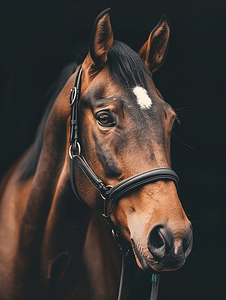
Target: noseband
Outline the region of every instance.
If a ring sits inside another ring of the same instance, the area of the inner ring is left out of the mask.
[[[74,89],[72,88],[70,97],[71,117],[70,146],[69,150],[70,162],[70,177],[72,188],[76,196],[83,204],[87,205],[80,197],[77,192],[75,184],[75,164],[78,165],[99,193],[104,200],[104,212],[103,216],[112,230],[113,235],[116,239],[121,250],[123,250],[122,242],[110,217],[114,205],[129,192],[143,185],[161,180],[169,180],[174,182],[177,188],[178,188],[179,179],[176,173],[170,168],[156,168],[137,174],[126,179],[113,186],[107,185],[97,176],[81,153],[81,147],[78,140],[78,103],[80,96],[80,94],[82,71],[81,65],[76,77]],[[158,284],[159,278],[154,281],[153,282],[151,300],[157,299],[156,288],[158,289]],[[110,210],[108,212],[108,202],[111,202]],[[119,300],[121,297],[121,292],[120,292],[118,298]],[[157,288],[154,284],[157,283]],[[120,289],[121,291],[121,283],[120,285]]]

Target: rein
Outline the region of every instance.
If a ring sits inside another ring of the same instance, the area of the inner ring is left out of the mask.
[[[82,70],[81,65],[76,77],[75,84],[71,91],[70,100],[71,116],[70,145],[69,151],[70,161],[70,175],[71,185],[77,199],[79,199],[83,204],[87,205],[80,197],[77,192],[75,184],[75,175],[74,171],[76,163],[87,177],[100,194],[104,201],[104,212],[103,216],[110,227],[112,231],[113,236],[116,240],[122,253],[122,268],[118,296],[118,300],[121,300],[124,274],[124,256],[128,249],[122,244],[124,244],[123,240],[118,233],[110,216],[113,210],[113,206],[127,193],[140,186],[160,180],[170,180],[174,182],[177,188],[178,187],[179,179],[176,173],[171,168],[156,168],[137,174],[126,179],[113,186],[107,185],[97,176],[81,153],[81,147],[78,140],[78,103],[80,96]],[[152,285],[151,296],[150,300],[157,300],[160,275],[158,274],[152,274],[152,279],[151,277]],[[112,202],[108,213],[108,202]]]

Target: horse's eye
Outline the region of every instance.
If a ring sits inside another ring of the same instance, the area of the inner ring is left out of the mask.
[[[100,120],[98,121],[102,123],[100,124],[105,124],[110,123],[110,119],[109,115],[105,114],[101,115],[100,115],[98,120]]]
[[[113,127],[115,124],[114,118],[110,115],[110,113],[105,111],[104,113],[103,111],[98,113],[97,112],[96,118],[99,124],[99,125],[107,127]]]

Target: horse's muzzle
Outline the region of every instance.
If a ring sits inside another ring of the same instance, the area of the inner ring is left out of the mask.
[[[192,227],[189,221],[187,228],[183,231],[174,230],[168,226],[164,224],[155,224],[149,232],[147,239],[147,249],[145,250],[137,240],[137,244],[135,239],[131,238],[132,245],[134,252],[144,271],[150,272],[151,269],[157,272],[168,271],[173,271],[178,269],[183,266],[187,258],[191,251],[193,243],[193,238]]]
[[[150,262],[146,260],[149,265],[157,271],[170,271],[175,270],[179,268],[184,264],[187,257],[191,251],[193,242],[193,237],[191,225],[187,227],[185,231],[179,233],[176,231],[174,232],[171,228],[166,225],[161,224],[157,224],[151,229],[149,233],[147,242],[147,246],[153,258]]]

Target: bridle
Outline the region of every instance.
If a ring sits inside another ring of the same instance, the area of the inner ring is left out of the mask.
[[[118,243],[122,253],[127,251],[124,246],[123,240],[118,233],[110,216],[113,210],[113,206],[127,193],[135,189],[148,183],[155,182],[159,180],[169,180],[174,182],[177,188],[178,187],[179,179],[176,173],[171,168],[156,168],[137,174],[126,179],[113,186],[107,185],[97,176],[81,153],[81,147],[78,138],[78,102],[80,98],[80,94],[82,71],[81,65],[76,76],[75,85],[71,90],[70,99],[71,114],[70,146],[69,150],[70,162],[70,175],[71,185],[77,199],[79,199],[83,204],[87,205],[80,197],[77,192],[75,184],[75,164],[78,165],[99,193],[104,200],[104,212],[103,216],[112,230],[112,234]],[[152,274],[152,291],[150,300],[156,300],[158,292],[159,278],[159,274]],[[124,253],[123,254],[122,269],[118,296],[118,300],[121,299],[123,280],[124,268]],[[108,210],[108,206],[109,200],[111,204],[109,212]]]

